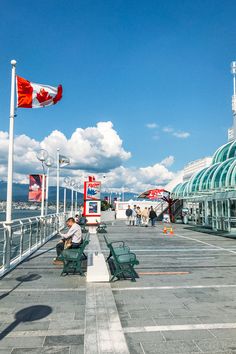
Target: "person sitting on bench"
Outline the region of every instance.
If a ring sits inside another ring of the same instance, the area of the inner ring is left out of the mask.
[[[61,259],[59,257],[64,249],[65,248],[79,248],[83,242],[83,238],[81,228],[75,221],[76,220],[72,217],[71,217],[67,219],[66,224],[69,229],[67,233],[60,233],[58,234],[62,237],[61,239],[57,244],[56,246],[57,256],[58,257],[53,260],[56,262]],[[71,240],[70,244],[68,244],[70,239]]]

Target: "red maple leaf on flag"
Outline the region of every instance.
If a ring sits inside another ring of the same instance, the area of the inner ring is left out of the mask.
[[[48,92],[43,88],[41,89],[40,89],[39,93],[37,93],[36,97],[39,102],[42,103],[48,101],[52,99],[52,95],[51,97]]]

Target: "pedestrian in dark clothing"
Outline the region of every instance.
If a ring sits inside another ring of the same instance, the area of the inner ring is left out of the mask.
[[[151,221],[151,226],[153,226],[154,228],[156,220],[157,219],[157,215],[155,211],[152,206],[151,206],[149,214],[149,217]]]
[[[131,206],[129,204],[128,207],[126,210],[127,224],[127,225],[131,225],[132,219],[133,210],[129,207]]]

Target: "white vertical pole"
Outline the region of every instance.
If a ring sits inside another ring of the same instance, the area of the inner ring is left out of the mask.
[[[64,188],[64,215],[66,212],[66,188]]]
[[[75,213],[77,213],[77,205],[78,197],[78,193],[76,189],[75,192]]]
[[[73,209],[74,197],[73,199],[74,196],[74,192],[73,194],[74,190],[73,192],[73,187],[71,187],[71,217],[73,217]]]
[[[6,223],[10,224],[12,221],[12,194],[13,172],[13,165],[14,143],[14,127],[15,105],[15,89],[16,67],[16,62],[15,60],[11,60],[12,69],[11,84],[11,88],[10,109],[10,115],[9,136],[9,140],[8,161],[8,173],[7,194],[6,219]]]
[[[56,212],[58,215],[59,211],[59,186],[60,170],[59,156],[59,152],[60,150],[58,147],[57,150],[57,188],[56,199],[57,197],[56,202]]]
[[[42,197],[41,202],[41,217],[45,216],[44,215],[44,211],[45,199],[45,173],[43,173],[42,178],[42,195],[41,199]]]
[[[47,169],[46,187],[46,199],[45,197],[46,201],[45,214],[46,216],[48,213],[48,203],[49,187],[49,166]]]

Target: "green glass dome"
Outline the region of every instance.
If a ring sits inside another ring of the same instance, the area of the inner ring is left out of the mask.
[[[236,186],[236,140],[233,141],[226,144],[217,149],[217,150],[213,156],[212,164],[208,167],[202,169],[196,173],[186,182],[178,184],[173,190],[172,194],[179,199],[189,197],[200,195],[206,193],[208,194],[217,191],[223,191],[235,188]]]

